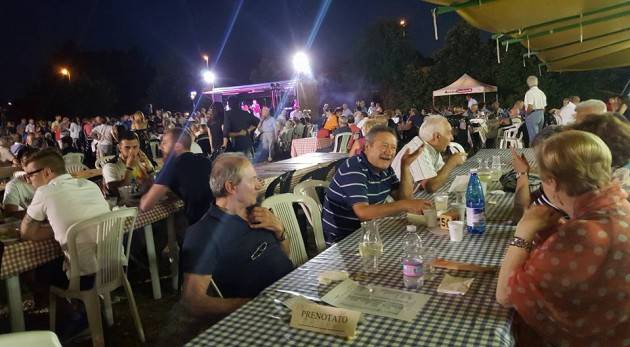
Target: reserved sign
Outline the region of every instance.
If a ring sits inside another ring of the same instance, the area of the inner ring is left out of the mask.
[[[352,338],[356,333],[356,327],[360,317],[361,313],[357,311],[315,304],[307,301],[296,302],[292,309],[292,315],[290,323],[291,327],[332,335]]]

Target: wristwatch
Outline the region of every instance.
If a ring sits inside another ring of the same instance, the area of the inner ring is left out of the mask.
[[[516,236],[515,235],[511,241],[510,239],[509,246],[512,246],[524,249],[528,252],[530,252],[531,251],[533,247],[533,243],[529,241],[527,241],[522,238]]]
[[[516,175],[516,179],[517,179],[522,176],[526,176],[529,174],[526,172],[517,172]]]

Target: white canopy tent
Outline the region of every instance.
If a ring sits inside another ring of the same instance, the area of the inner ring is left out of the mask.
[[[489,93],[492,92],[497,93],[498,89],[496,86],[491,85],[480,82],[473,78],[467,74],[463,74],[461,77],[451,84],[443,88],[433,91],[433,100],[437,96],[449,96],[449,107],[450,105],[450,96],[453,95],[476,94],[483,93],[483,101],[486,102],[485,93]],[[497,97],[498,100],[498,94]]]

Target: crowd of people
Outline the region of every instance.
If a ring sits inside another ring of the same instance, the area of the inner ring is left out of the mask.
[[[525,146],[534,147],[542,185],[538,191],[530,193],[529,175],[532,165],[512,148],[517,183],[515,201],[516,231],[501,268],[496,294],[498,303],[515,308],[532,333],[556,345],[606,341],[610,345],[620,345],[628,341],[630,242],[630,205],[626,191],[630,177],[630,126],[627,106],[619,99],[582,101],[573,95],[558,110],[548,110],[547,100],[535,76],[527,78],[528,92],[511,109],[503,109],[496,101],[488,108],[469,95],[465,106],[407,111],[385,109],[378,103],[356,102],[354,111],[346,103],[337,108],[325,104],[321,116],[296,107],[276,112],[265,105],[244,108],[237,98],[229,99],[226,110],[221,102],[189,115],[158,111],[146,117],[142,112],[116,117],[74,118],[58,116],[51,122],[22,119],[17,125],[7,122],[0,146],[0,160],[25,173],[7,183],[3,200],[3,214],[22,217],[21,236],[27,240],[55,239],[64,248],[69,225],[110,210],[106,197],[117,197],[120,188],[136,184],[142,194],[138,207],[145,212],[168,195],[184,202],[187,225],[179,229],[183,276],[179,312],[197,322],[180,326],[192,336],[207,326],[211,318],[231,313],[294,268],[289,258],[290,241],[278,216],[256,205],[263,183],[257,176],[253,163],[279,159],[294,139],[312,136],[326,138],[351,133],[347,146],[350,157],[336,169],[322,203],[323,230],[327,245],[339,242],[360,227],[360,222],[405,213],[421,214],[432,202],[413,198],[420,189],[432,193],[446,184],[450,173],[478,149],[494,147],[500,127],[519,126]],[[102,169],[102,186],[87,180],[74,178],[66,170],[64,156],[73,152],[83,153],[86,166],[100,160]],[[60,261],[39,270],[34,286],[62,285],[68,281]],[[93,286],[95,266],[89,247],[81,251],[81,286]],[[456,141],[464,150],[448,150]],[[160,155],[165,161],[157,174]]]

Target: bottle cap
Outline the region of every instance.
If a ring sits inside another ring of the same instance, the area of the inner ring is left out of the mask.
[[[415,232],[417,229],[418,228],[414,225],[407,225],[406,227],[406,231],[411,232]]]
[[[470,170],[471,175],[472,173],[476,173],[479,171],[475,168],[471,169]]]

